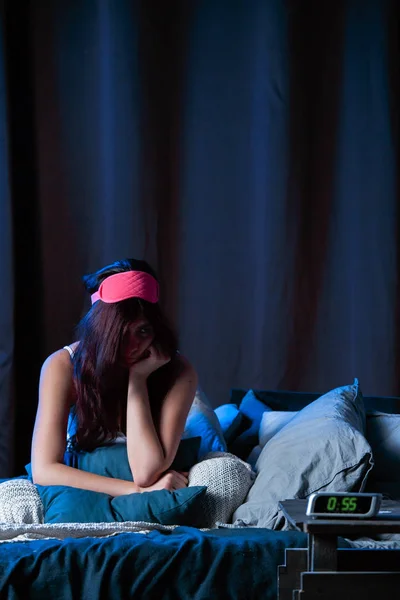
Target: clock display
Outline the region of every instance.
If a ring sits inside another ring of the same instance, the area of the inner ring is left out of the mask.
[[[330,495],[317,496],[314,503],[313,512],[317,513],[334,514],[347,514],[362,515],[366,514],[370,511],[372,499],[366,496],[353,496],[350,494],[345,496],[332,494]]]

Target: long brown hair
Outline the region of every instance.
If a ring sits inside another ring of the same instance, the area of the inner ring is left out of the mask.
[[[124,340],[132,323],[143,317],[152,325],[154,332],[154,347],[172,357],[177,352],[177,338],[158,304],[152,304],[136,297],[113,304],[107,304],[100,301],[96,302],[82,319],[77,328],[77,337],[79,344],[74,357],[74,381],[76,393],[75,413],[77,420],[76,443],[80,449],[91,450],[100,444],[116,437],[121,428],[121,418],[123,419],[128,386],[128,368],[122,359]],[[155,276],[154,272],[146,262],[133,259],[124,259],[83,278],[86,289],[91,294],[97,291],[102,281],[107,277],[116,273],[132,270],[145,271]]]

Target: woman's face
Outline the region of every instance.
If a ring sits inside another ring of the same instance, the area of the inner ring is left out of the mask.
[[[131,325],[123,344],[123,356],[128,365],[131,365],[145,357],[146,352],[154,341],[154,331],[152,325],[145,319],[141,319]]]

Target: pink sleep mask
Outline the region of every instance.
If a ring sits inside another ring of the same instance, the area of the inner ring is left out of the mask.
[[[159,298],[159,287],[158,283],[154,277],[146,272],[136,271],[126,271],[109,276],[102,282],[97,292],[91,295],[92,304],[99,300],[105,303],[113,303],[132,298],[139,298],[147,301],[151,303],[157,303]]]

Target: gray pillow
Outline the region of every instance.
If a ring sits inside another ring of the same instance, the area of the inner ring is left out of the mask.
[[[365,413],[362,396],[357,379],[352,385],[334,389],[310,404],[300,411],[265,445],[256,463],[257,477],[247,497],[247,501],[234,512],[233,521],[236,526],[247,525],[276,529],[288,526],[283,516],[278,510],[278,502],[286,499],[305,498],[317,490],[346,491],[363,491],[367,476],[373,465],[371,448],[364,436],[365,428]]]
[[[400,414],[393,414],[370,410],[366,416],[366,438],[371,446],[374,462],[374,466],[368,477],[366,488],[371,491],[382,493],[396,499],[400,499]],[[262,449],[276,433],[282,429],[298,412],[280,411],[268,411],[263,414],[259,432],[259,445],[254,448],[247,460],[254,468]]]
[[[396,499],[400,498],[400,414],[390,414],[377,411],[371,411],[367,416],[367,438],[372,448],[375,464],[368,481],[368,489],[386,494]]]

